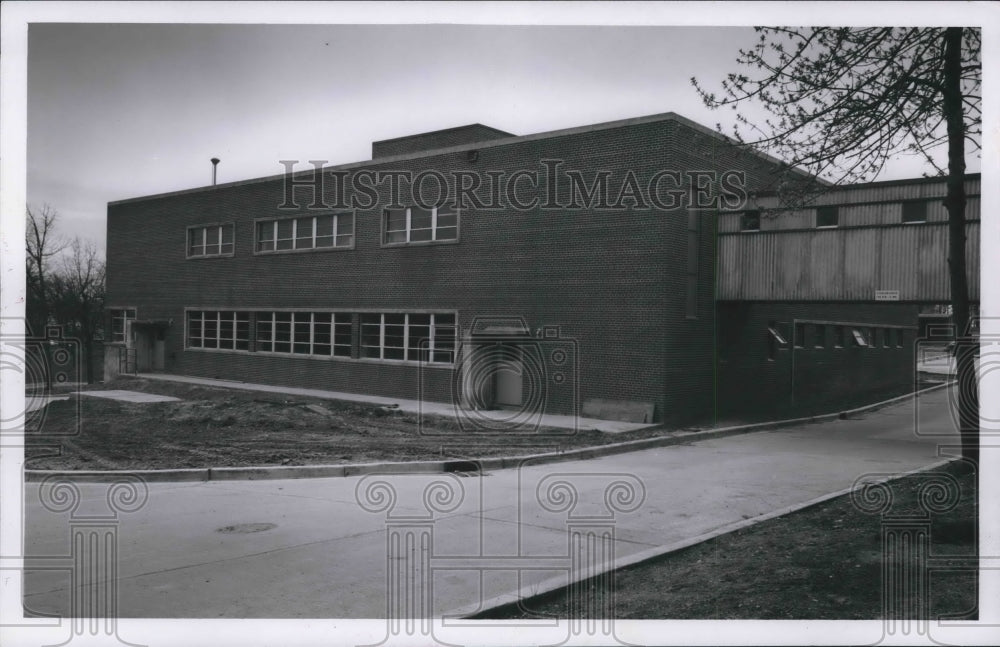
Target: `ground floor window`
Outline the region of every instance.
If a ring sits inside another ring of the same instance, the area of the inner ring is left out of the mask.
[[[233,350],[249,350],[249,313],[234,311],[189,311],[187,318],[187,347],[194,348]]]
[[[252,313],[240,311],[192,311],[187,312],[186,348],[234,350],[316,357],[331,357],[451,364],[455,361],[457,342],[457,321],[455,313],[366,313],[307,311],[257,311]],[[360,341],[355,351],[356,338]]]
[[[111,342],[126,343],[127,322],[136,320],[136,308],[124,308],[122,309],[113,309],[110,311],[111,333]]]
[[[360,317],[361,331],[360,354],[361,358],[401,361],[419,361],[431,363],[452,363],[454,359],[456,339],[455,314],[441,313],[363,313]]]
[[[348,313],[312,312],[256,312],[256,351],[306,355],[351,357],[351,334],[352,316]]]

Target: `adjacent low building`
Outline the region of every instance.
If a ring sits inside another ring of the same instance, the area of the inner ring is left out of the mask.
[[[286,174],[110,203],[108,209],[109,367],[455,403],[474,422],[477,409],[507,408],[513,425],[530,429],[540,412],[680,423],[826,407],[912,387],[918,304],[948,301],[940,180],[879,183],[835,190],[772,159],[743,150],[709,129],[671,113],[520,137],[479,124],[373,143],[373,160],[333,167],[292,166]],[[778,194],[791,184],[821,191],[809,207],[782,208]],[[970,276],[976,274],[978,246],[970,244]],[[969,198],[969,219],[978,219],[978,197]],[[978,196],[978,177],[969,177],[969,196]],[[969,222],[970,241],[978,239],[978,222]]]

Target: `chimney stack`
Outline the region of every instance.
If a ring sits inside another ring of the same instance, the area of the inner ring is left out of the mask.
[[[212,185],[215,186],[216,184],[216,176],[217,166],[220,161],[220,159],[213,157],[211,161],[213,165],[212,180]]]

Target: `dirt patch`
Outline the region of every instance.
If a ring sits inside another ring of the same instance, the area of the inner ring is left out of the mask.
[[[618,619],[883,619],[882,569],[886,558],[882,546],[882,517],[860,511],[846,495],[812,508],[740,530],[678,552],[617,571],[608,602]],[[930,553],[941,567],[929,575],[928,617],[977,618],[977,571],[969,568],[966,558],[977,555],[977,487],[975,475],[955,463],[940,470],[958,477],[962,498],[953,510],[932,516]],[[475,616],[481,619],[519,619],[570,615],[569,597],[564,589]],[[926,476],[918,475],[891,482],[894,515],[919,514],[918,497]],[[920,609],[912,587],[896,608],[906,610]],[[595,591],[595,581],[586,581],[582,590]]]
[[[58,452],[38,446],[26,448],[28,469],[151,469],[329,464],[521,455],[621,442],[676,433],[663,426],[615,435],[585,429],[569,436],[567,430],[546,428],[524,435],[473,433],[465,431],[453,417],[422,416],[393,407],[254,391],[244,391],[165,381],[123,378],[110,385],[95,385],[92,389],[118,389],[178,397],[180,402],[136,403],[89,397],[51,403],[39,417],[42,437],[72,431],[79,410],[81,433],[66,440],[53,436],[50,441],[59,443]]]

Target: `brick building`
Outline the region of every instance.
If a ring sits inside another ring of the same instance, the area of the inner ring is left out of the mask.
[[[912,363],[901,350],[844,353],[834,362],[807,362],[791,334],[813,322],[856,324],[906,332],[917,324],[911,300],[874,305],[864,289],[833,298],[825,293],[752,291],[746,260],[770,248],[750,249],[750,240],[786,240],[767,231],[793,218],[761,219],[757,232],[741,231],[740,223],[766,212],[746,199],[767,201],[777,187],[817,182],[766,157],[739,149],[709,129],[670,113],[520,137],[478,124],[374,143],[371,161],[314,169],[304,162],[287,174],[109,203],[108,213],[109,366],[460,404],[465,411],[502,406],[530,417],[538,413],[640,412],[657,421],[684,422],[732,414],[754,399],[730,396],[767,383],[768,402],[778,409],[832,369],[838,386],[826,394],[832,398],[872,386],[912,384]],[[768,357],[769,338],[795,342],[774,351],[797,357],[796,388],[781,390],[783,359]],[[835,235],[876,225],[850,222],[845,207]],[[816,227],[797,220],[782,236]],[[826,397],[806,399],[808,406],[825,406]]]

